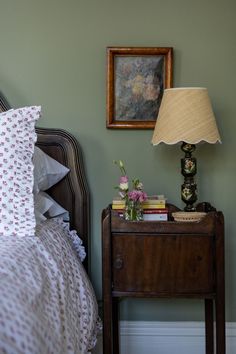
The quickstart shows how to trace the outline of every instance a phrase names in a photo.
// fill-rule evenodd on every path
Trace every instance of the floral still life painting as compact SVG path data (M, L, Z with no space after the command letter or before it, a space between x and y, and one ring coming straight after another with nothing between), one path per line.
M164 90L164 89L172 87L172 64L173 48L169 47L107 47L107 128L153 129L157 118Z
M126 57L117 57L115 69L116 74L115 87L116 97L115 110L116 120L156 120L163 92L164 83L163 82L164 56L136 57Z
M143 220L143 213L142 204L147 198L147 194L143 190L143 185L140 180L136 178L132 180L132 187L130 191L129 184L129 178L126 172L123 161L120 160L116 161L115 159L114 163L119 167L121 174L119 182L119 185L115 187L118 191L120 198L124 200L125 202L124 219L132 221L138 221Z

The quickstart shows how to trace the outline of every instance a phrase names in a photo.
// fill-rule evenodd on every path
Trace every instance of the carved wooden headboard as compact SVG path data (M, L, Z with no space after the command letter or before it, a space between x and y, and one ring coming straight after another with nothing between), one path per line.
M89 200L89 191L83 163L82 152L81 148L77 140L72 135L65 131L58 129L36 128L37 136L38 136L36 145L42 149L46 153L62 164L70 169L70 171L64 179L47 191L62 207L69 211L71 229L75 229L82 240L86 250L87 256L84 262L84 266L88 271L90 258L89 247L90 219Z

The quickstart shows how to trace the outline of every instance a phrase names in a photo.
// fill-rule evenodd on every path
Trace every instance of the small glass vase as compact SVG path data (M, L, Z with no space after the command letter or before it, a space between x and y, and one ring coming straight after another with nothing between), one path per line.
M130 201L130 200L126 202L124 215L124 219L130 221L142 221L143 219L143 210L140 202Z

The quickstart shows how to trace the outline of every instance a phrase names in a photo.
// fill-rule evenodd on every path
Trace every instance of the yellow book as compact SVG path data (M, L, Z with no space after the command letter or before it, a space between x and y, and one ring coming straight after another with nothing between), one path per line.
M112 209L115 210L121 210L125 208L125 204L120 205L116 204L118 205L114 204L112 204Z
M142 203L142 208L145 209L165 209L166 205L164 204L158 204L152 205L154 204L148 204ZM125 208L125 204L112 204L112 209L116 210L120 210Z
M142 208L145 209L164 209L166 208L166 204L165 203L163 204L150 204L145 202L143 203L142 204Z
M148 196L147 201L146 199L144 203L149 204L166 204L166 197L165 199L164 195L161 195L157 196Z
M166 200L162 199L164 200L157 200L151 199L153 200L148 199L143 202L143 203L147 204L158 205L166 204Z

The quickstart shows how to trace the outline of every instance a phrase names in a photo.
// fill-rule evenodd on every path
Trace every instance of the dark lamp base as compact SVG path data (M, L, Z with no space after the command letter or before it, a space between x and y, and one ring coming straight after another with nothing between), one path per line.
M184 208L184 211L189 212L195 212L196 211L196 207L193 205L188 205L190 204L186 205Z
M194 181L194 177L197 171L197 162L196 158L192 157L192 153L195 149L195 145L183 142L183 143L181 147L182 151L184 151L185 155L181 160L181 172L184 177L184 182L181 187L181 198L186 205L184 209L185 211L190 212L195 211L196 209L194 205L194 204L197 200L197 186L195 182Z

